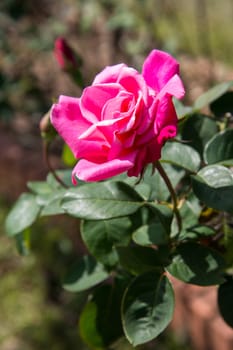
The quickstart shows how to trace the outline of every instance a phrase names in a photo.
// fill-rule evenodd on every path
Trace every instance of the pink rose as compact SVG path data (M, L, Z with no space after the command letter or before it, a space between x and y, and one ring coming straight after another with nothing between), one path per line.
M85 181L96 181L103 180L127 171L128 176L139 176L147 165L154 162L161 157L161 149L167 140L176 136L177 132L177 115L171 97L182 98L184 94L184 88L179 75L179 65L175 59L165 52L153 50L146 59L143 65L142 74L124 64L120 64L107 67L96 76L91 86L85 88L80 98L60 96L58 103L53 105L51 113L51 121L53 125L71 149L75 157L79 160L73 170L73 183L76 184L76 177Z

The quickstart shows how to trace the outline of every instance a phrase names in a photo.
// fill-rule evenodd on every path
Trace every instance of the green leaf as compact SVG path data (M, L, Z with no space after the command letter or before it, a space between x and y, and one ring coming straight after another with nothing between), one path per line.
M185 231L184 229L180 234L178 238L180 240L194 240L199 239L202 237L207 237L212 236L216 234L216 231L211 227L205 225L201 225L197 224L196 225L189 227L187 227Z
M231 115L233 115L233 102L232 104L233 98L233 91L228 91L221 96L210 104L210 108L214 115L218 117L222 117L226 114L228 113Z
M51 193L53 190L50 185L46 182L42 181L35 181L33 182L29 182L28 181L27 186L34 194L41 195L46 195L51 194Z
M172 319L174 307L174 295L172 287L168 279L165 275L160 275L153 270L135 278L128 288L124 296L122 306L122 316L123 328L126 336L130 343L131 343L135 346L148 342L157 337L168 325Z
M73 292L80 292L90 288L98 284L108 278L109 276L108 272L104 268L102 264L96 262L95 259L90 256L83 256L81 260L76 263L67 274L64 280L63 284L63 288L68 291Z
M135 190L128 185L122 182L103 182L101 183L89 183L68 191L66 193L63 200L63 209L72 216L89 220L101 220L115 218L132 214L138 210L143 204L143 199Z
M119 257L120 265L125 269L131 273L136 275L150 270L154 270L161 271L163 265L166 265L168 262L169 251L167 246L161 246L156 249L148 248L150 247L134 246L129 246L127 247L118 247L117 250Z
M39 205L43 206L42 210L41 211L40 216L51 216L55 215L64 214L65 212L62 206L62 201L66 192L66 190L62 188L58 188L50 194L37 196L36 199Z
M158 245L163 245L168 243L168 235L164 227L161 223L162 222L157 222L150 224L141 226L134 232L132 237L135 243L136 243L143 246Z
M143 181L147 184L148 184L151 190L149 199L148 200L154 201L155 200L162 201L166 201L170 197L170 193L163 179L157 171L156 170L154 174L152 174L152 167L148 166L146 171L143 177ZM163 163L163 167L166 173L169 174L169 178L174 188L175 188L185 174L184 170L176 168L170 164Z
M23 193L18 199L10 211L6 219L5 224L6 231L9 236L13 236L23 231L27 228L32 225L32 223L36 220L38 216L40 211L40 207L37 203L34 195L29 193Z
M29 255L30 251L30 232L31 234L30 228L28 228L21 232L15 236L16 244L17 249L20 255L25 256Z
M185 106L181 101L175 98L173 98L173 102L175 107L178 118L179 119L183 118L186 115L192 112L193 108L189 106Z
M233 277L228 277L225 283L224 283L219 286L218 293L218 304L220 312L223 318L228 325L233 328Z
M92 349L97 350L105 350L123 334L120 315L120 304L123 293L123 286L115 280L113 285L106 285L99 287L95 290L91 299L85 306L81 314L79 322L79 329L81 337L86 344Z
M88 221L84 220L81 225L81 235L84 242L90 253L95 256L96 259L100 261L104 264L111 266L117 263L118 257L116 252L115 247L120 245L125 246L129 243L131 236L131 222L129 218L123 217L124 218L117 219L94 221Z
M227 164L232 166L233 164L233 129L226 129L225 131L221 132L216 135L207 143L205 148L204 151L204 161L208 164L212 164L220 162L224 164L224 161L227 161Z
M166 143L166 144L163 148L161 161L163 162L167 162L185 169L191 172L195 172L199 169L200 165L200 157L196 150L191 147L187 145L182 144L178 142L169 142L171 143Z
M169 235L170 232L171 224L173 216L173 211L167 205L157 204L153 202L149 202L148 201L147 206L151 211L154 215L156 220L158 220L163 226L165 230Z
M74 185L72 183L72 170L68 169L64 169L60 170L56 170L56 173L63 182L67 187L74 187ZM47 177L47 183L54 189L63 187L61 185L56 179L52 173L49 173ZM79 180L79 186L84 182Z
M217 85L212 88L200 96L198 97L193 106L195 110L199 110L207 106L216 100L226 92L233 86L233 81L227 81L229 82L224 82Z
M218 126L216 122L216 121L205 115L196 113L197 114L192 114L185 122L182 129L182 138L183 140L188 142L188 145L192 147L196 150L202 155L203 150L205 145L218 131Z
M173 219L172 225L171 236L175 238L177 234L179 234L178 239L183 239L185 235L186 236L187 232L186 230L191 226L197 225L199 221L199 218L202 208L199 203L199 202L198 198L191 193L182 204L181 209L180 207L179 211L182 221L182 231L179 233L177 222L176 218Z
M223 275L225 266L225 262L222 256L215 251L207 247L194 242L189 242L181 244L177 247L174 253L172 262L167 268L168 272L175 277L187 283L189 283L204 286L220 284L224 281Z
M196 196L204 203L209 207L214 209L228 212L233 213L233 200L232 202L233 194L233 179L231 171L224 167L220 165L211 165L207 166L200 170L196 176L192 176L192 180L193 190Z
M77 160L74 156L72 152L66 143L65 145L64 143L62 154L62 159L65 165L70 166L74 166L77 161Z

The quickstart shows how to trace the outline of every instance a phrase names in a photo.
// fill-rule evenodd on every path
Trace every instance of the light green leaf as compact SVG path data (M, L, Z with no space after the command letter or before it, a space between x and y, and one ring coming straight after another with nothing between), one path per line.
M189 243L184 243L177 247L174 253L173 259L171 263L167 268L168 272L172 274L175 277L187 283L189 283L204 286L214 285L222 283L224 281L223 274L224 274L225 262L222 256L215 251L205 246L192 242L187 242Z
M121 182L104 182L100 183L89 183L73 189L68 190L65 195L63 201L63 209L72 216L89 220L101 220L115 218L132 214L136 212L143 204L143 199L135 190L125 183Z
M226 129L226 130L215 135L206 145L204 151L204 160L207 164L211 164L218 163L220 162L224 164L224 160L225 162L226 160L228 165L233 165L233 129Z
M200 165L200 157L197 151L191 147L178 142L168 142L163 148L161 162L167 162L185 169L191 172L195 172L199 169Z
M34 195L29 193L23 193L18 199L10 211L6 219L5 224L6 231L9 236L13 236L23 231L27 228L32 225L32 223L36 220L38 216L40 211L40 207L37 203Z
M123 328L126 336L130 343L131 343L135 346L148 342L157 337L168 325L172 319L174 307L174 296L172 287L167 277L160 275L153 270L135 278L128 288L124 296L122 306L122 316Z
M73 292L80 292L90 288L98 284L108 278L109 275L102 264L96 262L95 259L90 256L83 256L81 260L76 263L67 274L64 280L63 284L63 288L68 291Z

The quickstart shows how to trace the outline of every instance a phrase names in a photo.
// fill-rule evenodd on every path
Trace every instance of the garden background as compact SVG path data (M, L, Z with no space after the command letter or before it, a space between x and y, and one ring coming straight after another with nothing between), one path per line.
M90 0L56 0L35 2L28 0L1 0L0 7L0 167L0 275L1 279L0 298L0 349L5 350L31 350L50 349L55 350L86 349L79 337L77 329L77 316L85 296L67 293L60 287L65 267L73 258L85 250L77 233L78 229L76 221L68 220L64 217L40 220L33 228L31 247L25 247L31 253L22 258L17 251L15 241L5 236L3 220L13 202L21 192L25 190L27 181L44 179L47 172L43 159L39 127L40 120L60 94L77 95L81 93L67 74L59 67L53 52L55 39L59 36L65 37L71 46L82 56L84 76L90 81L104 66L124 62L140 69L142 62L151 49L156 48L168 51L180 60L181 74L186 86L185 102L189 104L203 92L216 83L233 79L233 45L232 27L233 5L231 0L218 1L214 0L178 0L174 2L165 0L104 0L100 1ZM190 349L189 339L178 337L170 331L158 338L155 343L157 349ZM64 166L60 161L61 143L57 142L53 150L53 165ZM117 344L117 348L122 350L131 349L128 344Z

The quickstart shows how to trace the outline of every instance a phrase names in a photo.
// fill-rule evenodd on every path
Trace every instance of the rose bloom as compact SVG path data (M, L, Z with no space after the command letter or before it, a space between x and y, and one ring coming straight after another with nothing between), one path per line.
M182 98L184 94L184 88L179 75L179 65L175 59L165 52L153 50L144 61L141 74L134 69L123 64L108 66L96 76L91 86L84 89L80 98L60 96L58 103L54 104L51 111L51 123L69 146L78 161L73 170L72 177L74 185L77 178L86 181L97 181L106 179L124 172L129 176L139 176L148 164L157 161L161 156L161 149L167 140L175 137L177 133L177 115L171 97Z

